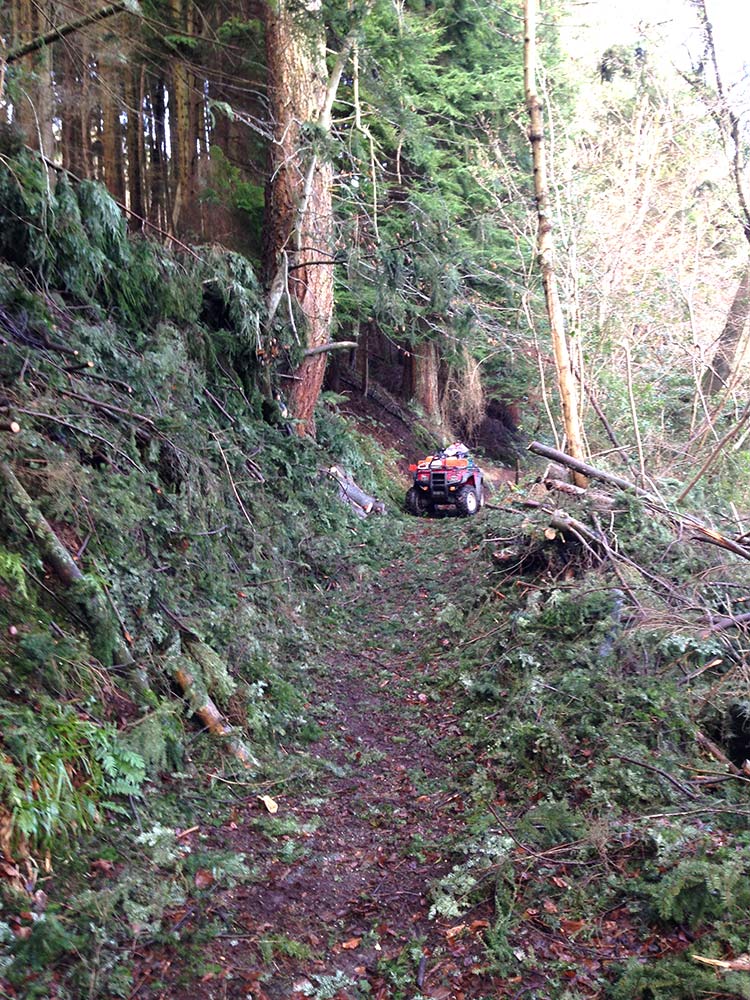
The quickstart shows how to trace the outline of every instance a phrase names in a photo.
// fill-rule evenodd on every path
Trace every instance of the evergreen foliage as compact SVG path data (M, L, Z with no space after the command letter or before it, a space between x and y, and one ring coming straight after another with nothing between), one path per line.
M463 347L479 350L481 326L498 333L505 310L515 308L515 290L507 278L518 262L518 248L497 208L500 191L488 191L482 165L490 154L489 147L500 123L507 125L522 102L522 47L515 22L504 10L457 3L439 3L426 8L377 4L365 23L359 78L362 131L351 123L352 90L344 86L339 94L340 108L348 113L341 131L337 161L340 165L339 203L349 250L346 269L339 272L339 323L347 329L369 319L406 347L428 339L436 340L442 356L460 366Z
M1 360L3 389L14 410L23 411L24 433L3 446L34 500L73 553L81 549L77 605L56 585L42 584L43 568L29 545L25 524L5 505L6 546L0 560L0 577L15 595L2 609L3 691L3 803L11 813L16 843L53 849L62 835L91 826L104 810L121 809L118 798L138 795L145 778L179 762L184 753L184 724L171 708L170 664L186 663L196 685L185 707L188 712L209 695L260 743L306 723L299 674L311 650L300 616L290 610L287 584L301 564L318 581L342 574L343 535L351 520L329 487L317 481L316 467L346 460L369 487L373 474L335 413L321 420L327 451L261 423L259 389L264 353L259 284L246 260L210 247L181 258L143 240L128 240L119 214L102 188L61 181L54 193L45 187L43 172L23 153L18 164L0 165L5 211L32 235L14 244L5 228L1 251L6 260L33 273L48 293L32 296L13 269L3 271L0 305L10 339ZM116 727L117 684L99 673L123 637L137 663L147 664L156 699L147 715L120 734ZM111 604L111 632L92 639L75 611L91 599ZM273 621L283 606L289 627L279 634ZM21 680L33 693L37 710L28 710ZM37 180L26 187L15 184L22 169ZM34 379L18 378L30 363Z

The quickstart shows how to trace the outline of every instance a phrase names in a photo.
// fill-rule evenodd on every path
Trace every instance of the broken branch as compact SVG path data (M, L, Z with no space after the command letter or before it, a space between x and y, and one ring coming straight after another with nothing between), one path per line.
M358 346L357 342L351 341L341 341L337 342L333 342L306 349L303 354L304 358L315 356L320 354L339 350L354 349Z

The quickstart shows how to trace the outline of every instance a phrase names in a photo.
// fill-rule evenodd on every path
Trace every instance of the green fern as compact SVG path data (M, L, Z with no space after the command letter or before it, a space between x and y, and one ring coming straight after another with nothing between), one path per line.
M28 598L28 594L23 564L21 557L17 555L0 548L0 579L13 586L18 594L26 601Z

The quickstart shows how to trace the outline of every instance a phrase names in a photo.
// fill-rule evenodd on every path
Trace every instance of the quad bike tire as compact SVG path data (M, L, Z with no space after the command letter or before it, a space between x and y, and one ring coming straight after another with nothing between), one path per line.
M467 517L475 515L482 505L476 489L471 485L466 485L456 494L456 506L458 513L462 516Z
M419 493L415 487L411 487L407 492L405 498L405 508L407 512L415 516L424 516L428 514L432 508L430 503L423 495Z

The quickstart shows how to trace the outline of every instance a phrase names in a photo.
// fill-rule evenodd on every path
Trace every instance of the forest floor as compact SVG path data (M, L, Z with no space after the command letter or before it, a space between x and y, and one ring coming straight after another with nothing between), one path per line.
M470 524L452 516L398 525L402 543L396 558L358 583L331 586L311 609L321 643L309 708L320 734L307 745L284 744L277 781L263 787L235 785L235 804L217 825L201 824L182 838L186 849L246 858L252 875L229 888L215 885L209 869L194 873L204 901L174 913L175 926L191 947L160 945L140 951L132 996L184 1000L235 998L258 1000L359 1000L368 996L383 1000L506 1000L527 994L551 1000L568 986L576 996L599 997L606 970L631 957L646 960L683 952L693 938L689 931L645 929L620 900L596 915L582 899L566 902L587 864L584 883L598 866L570 859L565 844L544 851L511 841L518 899L511 904L516 930L505 945L504 966L492 968L492 936L503 917L489 881L486 892L471 895L471 882L455 914L436 906L436 885L463 859L476 833L506 835L510 823L501 784L488 798L481 776L483 752L471 741L456 666L474 637L466 630L486 567ZM625 839L606 862L625 874L633 846ZM488 718L501 727L503 710L495 705Z
M458 920L430 920L430 886L451 868L450 854L462 838L466 805L461 778L472 762L451 757L460 731L450 690L439 692L434 680L455 658L457 646L466 638L448 623L436 623L434 593L472 585L480 571L476 552L465 549L466 539L457 518L417 521L405 532L402 555L363 584L331 589L320 599L319 618L334 640L325 643L316 671L314 712L323 736L304 750L287 749L299 760L297 776L268 802L255 795L239 800L224 825L211 830L204 849L242 853L254 866L252 882L215 894L208 912L188 912L183 925L218 918L226 923L225 931L208 943L192 975L182 966L180 953L149 953L142 967L143 996L187 997L251 997L255 1000L310 997L415 996L456 999L505 994L483 974L479 936L489 923L486 904ZM198 830L185 838L188 845L202 835ZM149 990L153 972L161 985Z

